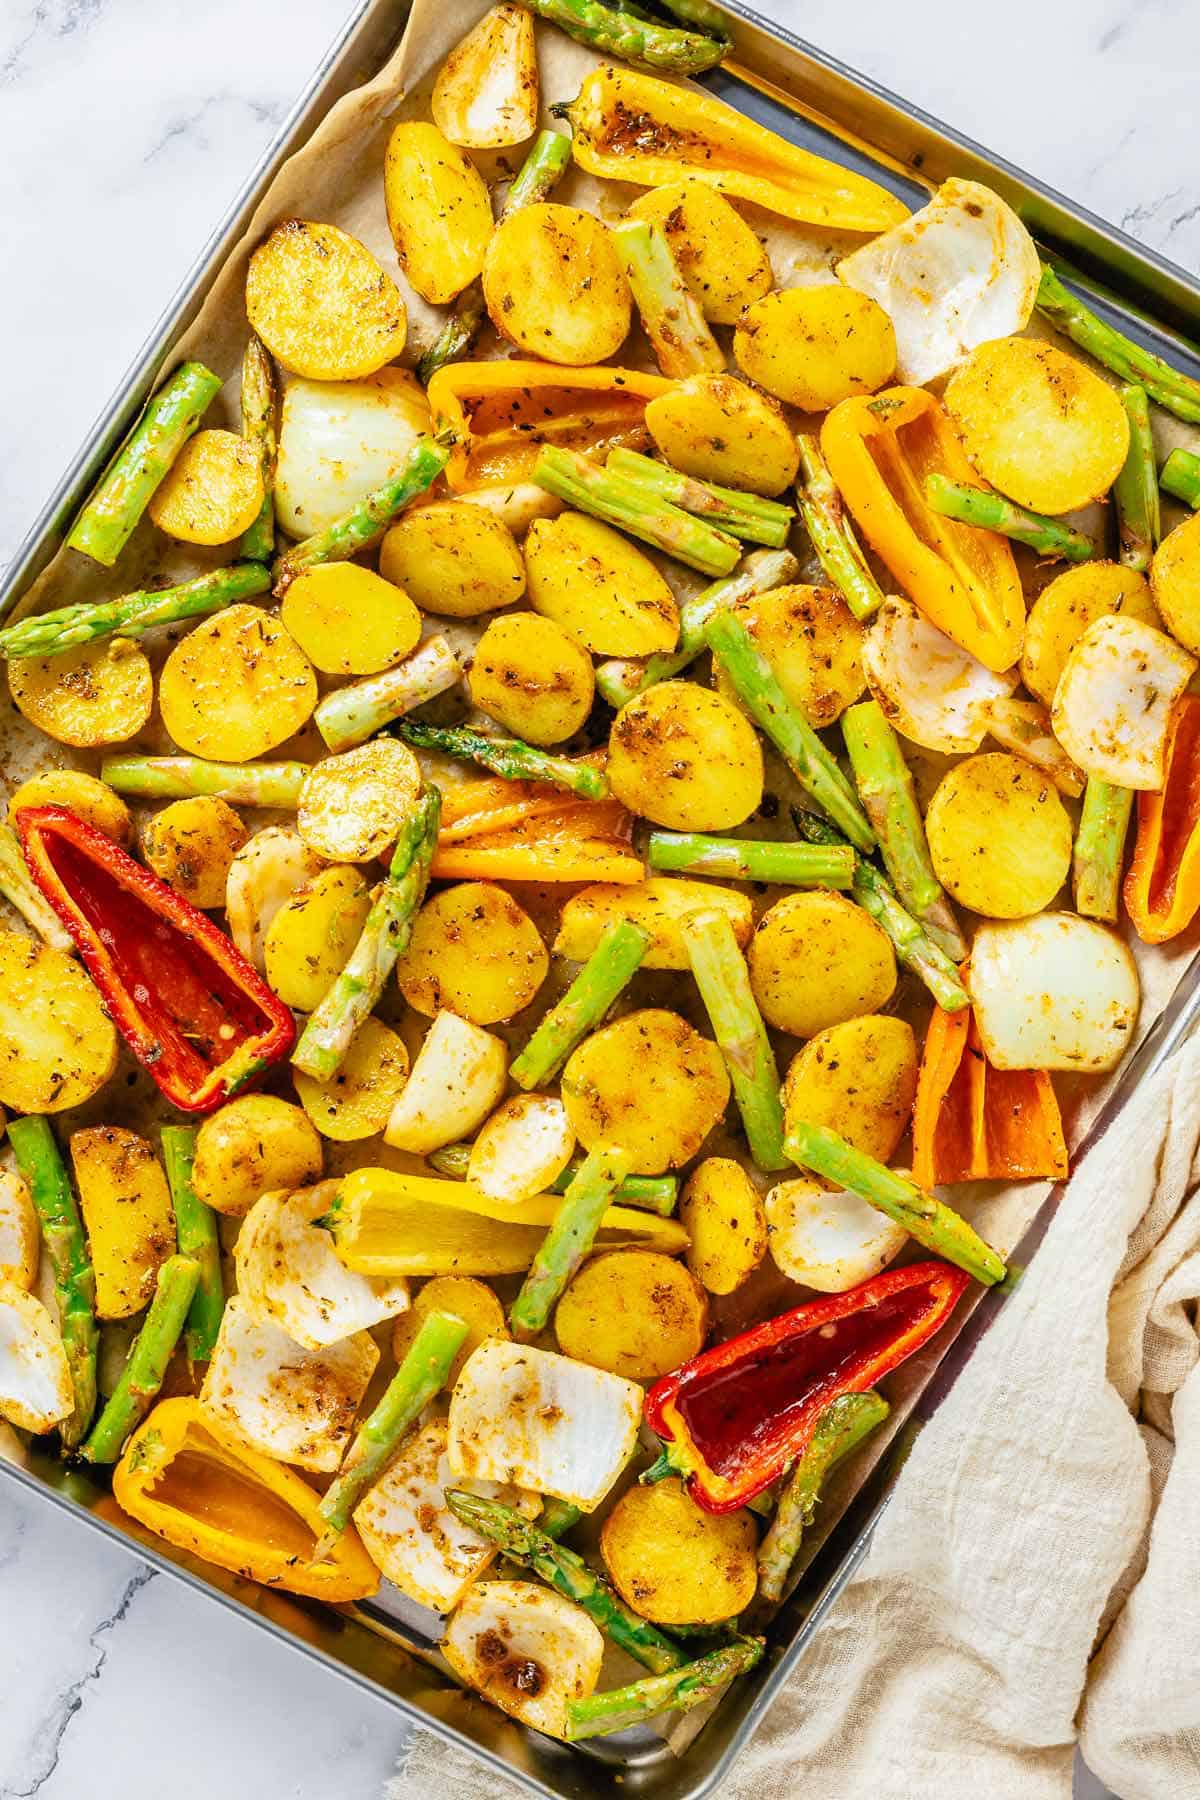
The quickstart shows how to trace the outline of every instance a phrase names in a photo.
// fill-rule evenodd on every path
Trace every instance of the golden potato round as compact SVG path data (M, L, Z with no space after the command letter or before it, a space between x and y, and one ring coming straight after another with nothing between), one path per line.
M677 1014L664 1009L643 1009L595 1030L573 1051L563 1070L561 1084L562 1097L578 1140L588 1151L606 1143L617 1143L631 1155L631 1173L652 1175L685 1165L695 1155L724 1114L730 1091L729 1078L719 1050Z
M805 1039L833 1025L879 1010L891 998L897 978L893 947L883 930L859 907L839 893L820 889L788 894L771 906L759 923L748 953L752 989L767 1023Z
M249 762L278 746L302 728L315 708L318 690L313 668L284 625L259 606L238 603L201 622L171 652L159 678L159 703L164 725L177 747L190 754L223 762Z
M469 156L446 138L434 123L405 120L394 127L385 154L384 191L388 222L401 266L415 290L435 306L449 303L480 274L486 247L493 231L493 212L486 184Z
M469 1358L485 1339L498 1338L507 1341L510 1337L504 1310L494 1291L480 1279L467 1276L444 1275L435 1277L422 1285L408 1310L397 1317L393 1328L392 1347L396 1363L402 1361L426 1318L434 1311L449 1312L468 1325L467 1334L449 1369L445 1386L451 1392Z
M1168 534L1156 551L1151 568L1151 582L1154 600L1167 630L1189 652L1200 655L1200 512L1186 519Z
M679 1216L691 1239L686 1258L688 1268L707 1291L720 1296L734 1292L750 1275L765 1255L767 1236L763 1200L741 1164L727 1157L708 1157L690 1175L681 1197Z
M874 393L894 377L897 345L890 318L874 299L854 289L832 282L772 292L745 309L736 326L733 345L734 359L748 377L778 399L809 412L823 412L850 397Z
M651 400L645 410L645 423L661 455L671 466L694 478L769 496L777 495L795 479L800 459L796 439L777 404L732 375L699 374L673 384L669 391Z
M603 362L618 351L631 329L632 296L615 243L606 226L588 212L555 203L535 203L506 216L491 235L483 262L483 288L488 311L496 330L530 356L550 362L578 366Z
M751 227L719 191L701 181L689 180L652 188L639 195L629 208L630 215L658 225L666 237L682 276L708 321L721 324L736 324L745 306L769 292L774 282L767 252Z
M962 905L989 918L1014 919L1042 912L1059 892L1070 870L1073 836L1070 818L1050 779L1028 762L1006 752L970 756L945 774L929 805L926 822L931 857L939 881Z
M128 640L111 639L92 642L49 658L13 658L6 663L11 698L22 715L50 738L75 748L96 748L130 739L146 725L153 707L154 691L151 664L138 646Z
M198 432L184 446L147 506L149 517L160 530L179 540L205 546L220 545L238 537L254 522L262 506L263 486L259 455L252 442L229 430L209 429Z
M102 1089L116 1068L118 1036L95 987L73 957L18 933L0 930L0 1104L18 1113L56 1113L82 1104Z
M263 1193L300 1188L321 1179L323 1163L321 1140L302 1107L266 1094L251 1094L231 1100L201 1122L197 1134L192 1184L198 1197L217 1212L236 1217L244 1216Z
M569 510L553 520L538 520L530 527L525 546L530 601L535 611L557 622L569 635L596 655L641 656L675 649L679 628L679 611L669 585L653 561L608 525Z
M661 1252L634 1249L612 1251L590 1258L567 1286L554 1314L554 1328L560 1351L576 1360L635 1381L653 1381L693 1358L703 1347L708 1321L708 1304L700 1283L681 1264Z
M789 1132L802 1122L834 1129L855 1147L886 1164L909 1127L917 1083L918 1053L912 1027L902 1019L873 1014L845 1021L815 1034L792 1060L782 1086L785 1128Z
M385 535L380 549L379 574L408 593L423 611L449 617L473 617L518 602L525 592L526 576L520 547L501 517L463 500L439 500L405 514Z
M373 1016L367 1018L357 1032L339 1071L327 1081L319 1081L299 1070L294 1071L295 1089L306 1113L322 1137L339 1142L355 1142L381 1135L408 1077L409 1055L402 1039Z
M1047 706L1052 705L1055 690L1071 649L1091 624L1103 616L1120 613L1157 627L1161 623L1145 576L1114 562L1088 562L1068 569L1051 580L1032 604L1027 616L1020 667L1023 684Z
M323 381L349 380L370 375L400 355L407 338L407 308L394 282L363 244L334 225L291 218L278 225L250 259L246 283L246 308L249 324L284 368L297 375Z
M659 1625L714 1624L739 1614L753 1599L757 1585L756 1557L758 1537L752 1514L745 1508L716 1516L701 1510L689 1497L679 1479L672 1476L648 1486L634 1485L621 1496L603 1525L600 1552L617 1593L640 1615Z
M516 613L490 622L477 645L467 680L474 705L519 738L538 746L556 745L574 736L588 719L594 698L594 670L590 656L558 623L535 613Z
M142 852L149 867L199 909L224 907L229 869L235 856L249 835L238 813L222 799L210 796L197 796L172 802L147 821L142 832Z
M1082 361L1041 340L1012 337L982 343L949 381L944 403L958 426L971 461L988 482L1021 505L1052 516L1073 511L1106 494L1122 468L1129 448L1129 422L1117 392Z
M310 768L302 783L297 805L296 826L301 839L318 855L334 862L368 862L382 855L394 842L401 825L411 814L423 786L420 766L411 748L393 738L377 738L353 749L325 758Z
M679 927L686 914L705 908L726 913L739 946L746 947L753 929L752 904L748 896L717 884L688 878L655 876L636 884L594 884L573 894L564 906L554 947L557 956L583 964L593 952L610 923L630 919L649 935L650 941L640 965L641 969L689 971L691 966Z
M83 771L67 768L42 771L23 782L8 801L10 818L21 810L50 805L62 806L120 843L127 844L132 836L132 818L123 799L105 783Z
M550 964L546 948L532 919L504 889L488 882L462 882L446 888L427 899L416 919L410 944L397 966L397 979L407 1002L418 1012L431 1017L445 1009L481 1027L513 1017L531 1003L545 978Z
M275 913L264 938L265 973L270 987L286 1005L307 1014L315 1010L348 960L366 922L371 903L369 883L358 868L346 865L330 865L299 887Z
M419 611L407 593L390 581L352 562L317 565L301 573L288 586L281 605L281 621L317 670L334 675L366 675L380 672L409 655L421 638L422 623Z
M738 602L734 609L777 676L786 696L817 730L831 724L862 695L865 683L860 650L865 632L840 595L831 588L796 585L774 589ZM737 705L736 692L721 664L715 670L716 690Z
M621 709L610 734L608 773L613 791L627 808L661 826L684 831L719 831L742 823L759 807L763 791L763 757L754 728L737 707L717 693L682 680L656 684Z

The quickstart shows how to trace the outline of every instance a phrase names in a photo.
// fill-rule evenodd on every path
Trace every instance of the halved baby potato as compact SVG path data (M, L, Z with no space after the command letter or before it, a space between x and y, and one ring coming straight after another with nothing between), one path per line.
M471 1276L443 1275L424 1282L418 1291L409 1310L396 1318L392 1335L392 1353L398 1365L402 1361L425 1320L435 1311L452 1314L467 1326L467 1333L449 1368L445 1385L447 1391L452 1391L464 1367L476 1349L487 1339L511 1340L503 1306L492 1288L483 1281Z
M864 631L840 595L833 588L798 585L776 588L737 602L734 608L789 699L816 729L834 723L843 711L861 696L865 683L861 654ZM723 668L718 664L715 683L717 690L736 703L736 693Z
M745 1508L717 1515L702 1510L689 1496L677 1476L646 1486L634 1485L622 1495L606 1519L601 1536L601 1553L612 1583L624 1600L644 1617L659 1625L715 1624L738 1614L751 1602L757 1587L756 1556L758 1537L752 1514Z
M550 521L534 521L524 544L530 603L537 612L557 622L572 638L597 655L642 656L675 649L679 628L678 608L669 585L653 562L612 527L579 513L567 511Z
M220 545L238 537L251 526L262 505L263 485L258 451L250 441L231 431L210 428L197 433L185 444L146 508L153 524L172 537L190 543L207 546Z
M480 274L486 247L493 233L493 213L485 182L468 155L445 137L435 123L404 120L396 125L389 139L384 163L384 192L389 225L402 268L415 290L432 304L443 305L452 300Z
M165 727L176 745L188 754L224 762L249 762L278 746L302 728L316 705L318 690L312 666L283 623L258 606L238 603L201 622L176 645L162 671L159 683L159 704Z
M767 251L749 224L720 192L702 181L688 180L650 189L639 195L629 208L630 215L658 225L666 237L681 274L705 316L711 323L736 324L744 308L771 290L773 277Z
M1154 600L1169 632L1189 652L1200 655L1200 514L1194 514L1172 530L1164 539L1156 551L1151 568L1151 583Z
M480 1026L511 1018L530 1004L548 973L549 957L534 921L503 887L484 882L463 882L443 889L425 901L416 919L408 948L397 965L397 979L406 1000L415 1010L430 1017L447 1010Z
M766 1021L777 1028L805 1039L844 1021L879 1011L891 997L897 979L893 947L883 930L860 908L839 893L819 889L785 895L766 911L749 946L748 960L753 992Z
M720 1296L734 1292L761 1262L766 1246L766 1230L762 1199L743 1166L729 1157L708 1157L698 1165L687 1180L680 1202L680 1218L689 1234L690 1242L686 1257L688 1268L707 1291Z
M645 423L664 461L687 475L721 485L771 496L777 495L795 479L800 455L795 439L777 403L732 375L700 374L673 384L669 391L651 400L645 409Z
M420 765L409 747L392 738L377 738L350 750L327 757L310 768L302 783L297 808L297 830L307 845L329 861L368 862L380 856L395 841L399 828L410 815L422 788Z
M421 615L410 597L396 584L354 563L340 562L313 566L290 582L281 605L282 621L316 669L334 675L369 675L388 668L408 655L421 639Z
M1043 911L1062 887L1070 870L1073 836L1070 818L1049 777L1022 758L1003 752L971 756L945 774L928 807L926 825L931 857L938 879L956 900L973 911L992 918L1019 918Z
M631 329L632 296L615 242L604 224L588 212L551 202L541 202L523 207L505 217L492 233L483 262L483 288L488 311L496 330L529 355L549 362L578 366L604 362L618 351Z
M515 538L500 516L465 500L438 500L405 513L387 532L380 547L380 574L408 594L423 611L444 616L470 618L520 601L526 586L525 566Z
M737 706L721 695L687 681L668 681L652 686L621 709L610 733L608 773L614 795L630 810L663 827L684 831L720 831L742 823L759 807L763 791L763 756L754 728Z
M103 781L76 768L46 769L24 781L9 799L9 817L22 810L48 805L63 806L121 844L127 844L132 834L132 823L129 810L123 799Z
M147 724L153 707L154 687L150 662L140 648L130 640L108 639L92 642L51 657L11 659L6 663L10 694L18 710L32 724L56 741L80 749L98 748L132 738Z
M848 398L874 393L892 380L896 364L896 340L891 321L881 306L867 295L834 281L771 292L745 309L735 328L733 351L738 367L755 383L780 400L809 412L824 412Z
M467 680L474 705L520 739L539 746L555 745L573 737L587 720L593 703L595 686L592 660L579 643L553 619L524 611L490 621L477 645Z
M236 1097L201 1122L197 1135L192 1177L196 1196L221 1214L243 1217L262 1195L270 1191L297 1189L321 1178L323 1154L320 1138L302 1108L273 1095L254 1094Z
M856 1148L887 1164L909 1125L916 1091L918 1056L913 1030L905 1020L879 1014L869 1014L834 1025L814 1035L790 1063L782 1087L785 1129L790 1132L800 1122L834 1129Z
M1034 601L1027 615L1020 667L1023 684L1047 706L1052 705L1056 689L1071 650L1090 625L1103 616L1122 614L1156 627L1160 620L1145 576L1114 562L1090 561L1068 569L1051 580Z
M0 1104L18 1113L57 1113L83 1104L107 1084L116 1066L118 1037L95 986L71 956L15 932L0 931Z
M382 1134L408 1079L409 1059L403 1040L375 1017L369 1017L359 1029L336 1075L322 1082L301 1071L292 1072L297 1095L310 1119L322 1136L338 1142L355 1142Z
M626 1248L591 1257L569 1283L558 1303L554 1318L555 1336L564 1355L635 1381L652 1381L687 1362L702 1349L708 1325L708 1304L702 1287L685 1266L661 1252Z
M305 1013L313 1013L346 963L360 935L370 909L370 890L363 872L351 865L335 864L326 867L291 894L273 918L264 941L265 974L274 992L290 1007Z
M632 1174L659 1174L690 1162L723 1115L730 1093L729 1078L719 1050L674 1012L653 1008L637 1011L596 1030L573 1051L562 1072L561 1093L578 1140L589 1150L617 1142L630 1154Z
M752 904L748 896L717 884L679 877L652 877L639 884L595 884L572 894L563 908L554 953L567 960L582 963L594 952L606 927L617 920L629 920L648 933L650 941L640 966L645 969L688 971L691 967L680 929L682 919L692 912L704 909L721 911L728 917L739 946L745 948L753 929Z
M148 820L142 831L142 852L149 867L199 909L212 909L224 906L230 866L249 835L242 820L233 808L216 796L194 796L170 803Z
M407 337L407 311L395 283L361 242L334 225L292 218L281 222L251 257L246 280L246 309L250 325L286 370L314 380L339 381L370 375L401 354Z

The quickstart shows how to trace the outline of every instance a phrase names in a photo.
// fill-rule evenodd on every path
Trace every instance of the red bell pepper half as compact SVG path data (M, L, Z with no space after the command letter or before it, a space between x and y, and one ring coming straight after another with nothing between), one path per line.
M14 819L33 879L71 936L123 1039L166 1097L182 1111L210 1112L268 1067L289 1055L296 1035L292 1014L211 920L99 830L60 805L19 810Z
M645 1401L645 1420L665 1442L667 1462L684 1478L691 1497L709 1513L725 1513L746 1504L778 1478L805 1451L823 1411L840 1395L865 1392L925 1344L945 1322L971 1279L964 1271L939 1261L927 1261L879 1275L848 1291L802 1305L706 1351L650 1388Z

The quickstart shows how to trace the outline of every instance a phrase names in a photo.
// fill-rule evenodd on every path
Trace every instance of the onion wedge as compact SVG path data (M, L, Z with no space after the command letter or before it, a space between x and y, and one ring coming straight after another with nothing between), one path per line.
M298 1344L315 1351L397 1316L409 1307L408 1283L403 1278L377 1279L348 1270L337 1257L330 1234L312 1222L329 1211L338 1190L338 1182L327 1182L291 1194L271 1192L257 1200L243 1222L235 1252L239 1292L253 1316L263 1324L274 1323Z
M996 1068L1101 1072L1113 1069L1132 1043L1140 1002L1138 975L1131 952L1114 930L1071 913L1053 912L1022 920L981 923L973 942L968 980L980 1035L988 1061Z
M327 529L402 467L409 453L430 427L429 405L413 373L397 368L386 368L357 381L321 382L292 378L282 400L275 488L278 523L290 537L302 539Z
M1173 708L1197 667L1196 660L1158 629L1123 613L1098 618L1074 644L1057 685L1051 715L1054 733L1070 757L1088 775L1134 791L1159 791L1164 784L1166 748Z
M994 673L939 630L907 599L889 595L868 628L862 643L862 663L869 687L895 729L919 745L942 753L971 753L979 748L989 729L986 707L1011 695L1017 684L1017 672Z
M540 1731L561 1739L566 1736L568 1703L588 1696L596 1688L604 1652L604 1640L597 1626L576 1604L548 1588L532 1582L504 1580L481 1583L472 1588L450 1622L440 1648L456 1676L502 1710Z
M828 1190L814 1180L798 1178L780 1182L767 1193L765 1201L768 1249L776 1265L787 1278L824 1293L842 1293L877 1274L893 1260L908 1240L908 1232L854 1193Z
M68 1362L55 1321L41 1301L11 1281L0 1281L0 1417L23 1430L42 1434L70 1415L75 1402Z

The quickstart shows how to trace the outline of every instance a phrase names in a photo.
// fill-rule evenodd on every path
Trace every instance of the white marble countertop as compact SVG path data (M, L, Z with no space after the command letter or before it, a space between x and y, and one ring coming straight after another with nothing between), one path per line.
M204 0L9 0L0 10L0 207L5 249L0 305L7 438L0 480L0 568L6 561L343 18L346 0ZM279 1800L378 1800L405 1738L396 1716L225 1613L55 1513L25 1503L3 1486L0 1500L0 1800L160 1800L208 1800L224 1791ZM1200 10L1189 0L1013 0L985 31L980 8L951 0L756 0L813 41L1011 158L1185 266L1200 266L1200 174L1181 161L1200 63Z

